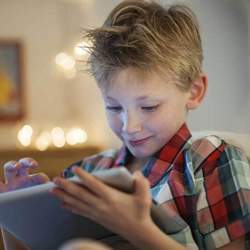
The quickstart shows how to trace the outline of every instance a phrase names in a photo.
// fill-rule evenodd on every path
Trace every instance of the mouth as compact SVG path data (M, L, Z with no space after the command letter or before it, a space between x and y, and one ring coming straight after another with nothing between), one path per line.
M142 138L144 139L134 140L130 140L128 141L130 145L134 147L139 146L143 144L151 138L151 135L150 137Z

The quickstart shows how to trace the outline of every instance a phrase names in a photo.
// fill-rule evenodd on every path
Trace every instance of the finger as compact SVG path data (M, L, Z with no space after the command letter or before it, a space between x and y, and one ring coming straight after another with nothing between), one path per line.
M84 203L85 202L80 201L74 197L67 193L63 190L59 188L53 188L50 192L62 201L63 203L62 207L65 209L69 210L74 213L78 213L75 211L81 211L81 214L88 215L92 209L89 205Z
M29 180L30 179L32 183L37 184L42 184L48 182L50 180L48 176L46 174L42 173L37 173L39 174L34 174L29 176Z
M8 188L11 190L15 190L20 188L24 188L38 185L43 184L49 181L49 179L45 174L41 173L38 174L37 174L26 176L20 176L16 177L15 181L9 183Z
M72 172L76 174L83 182L86 187L91 191L97 195L97 196L105 198L109 198L109 192L111 188L107 185L94 176L90 174L82 169L78 167L74 167L72 170Z
M58 177L54 179L54 183L60 188L62 189L73 197L83 202L93 206L95 207L99 202L99 200L96 195L83 186L73 183L72 182L62 178Z
M20 163L19 165L16 161L10 161L6 163L5 163L3 167L4 169L5 182L7 183L13 181L16 177L18 168L20 167Z
M17 174L18 175L27 176L29 173L29 169L34 169L38 167L38 164L34 159L26 157L27 158L23 158L18 161L21 165L22 166L18 169Z
M111 250L111 248L98 241L90 239L74 239L69 241L68 241L62 245L59 249L60 250Z
M151 200L150 196L151 196L149 191L150 187L149 181L144 177L140 171L136 171L134 174L135 195L139 198L143 200Z

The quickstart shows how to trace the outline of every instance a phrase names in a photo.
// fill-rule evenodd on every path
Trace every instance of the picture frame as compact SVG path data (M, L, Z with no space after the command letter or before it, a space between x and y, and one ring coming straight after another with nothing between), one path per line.
M24 116L24 100L23 95L24 91L23 72L23 47L21 42L17 40L0 40L0 122L9 121L16 121L22 119Z

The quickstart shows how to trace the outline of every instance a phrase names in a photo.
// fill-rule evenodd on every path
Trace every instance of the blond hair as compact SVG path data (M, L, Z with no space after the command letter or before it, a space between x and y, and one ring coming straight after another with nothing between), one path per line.
M174 5L165 8L153 1L133 0L126 0L113 9L107 18L102 27L86 31L85 37L90 40L92 45L89 50L90 54L88 61L90 73L94 76L99 85L109 82L114 74L120 70L130 67L144 71L155 70L172 75L183 89L188 89L201 72L203 58L201 41L197 19L189 7L182 5Z

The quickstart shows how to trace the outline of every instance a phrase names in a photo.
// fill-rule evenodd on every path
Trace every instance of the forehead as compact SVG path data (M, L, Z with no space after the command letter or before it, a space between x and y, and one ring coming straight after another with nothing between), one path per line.
M112 93L121 94L121 93L128 94L132 94L142 96L153 94L160 92L160 93L165 92L171 83L171 78L162 75L155 71L144 71L132 68L127 68L118 71L113 75L109 82L100 87L103 94L107 95Z

